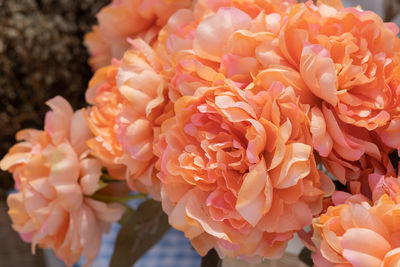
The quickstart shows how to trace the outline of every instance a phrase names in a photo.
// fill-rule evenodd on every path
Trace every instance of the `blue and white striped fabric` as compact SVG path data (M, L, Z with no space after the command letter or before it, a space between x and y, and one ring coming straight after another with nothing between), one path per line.
M201 258L192 247L189 240L185 238L183 233L171 228L168 233L138 261L133 267L193 267L200 266ZM120 227L118 223L113 223L109 234L103 235L103 240L100 252L93 264L94 267L108 267L114 247L114 243ZM83 266L84 260L82 259L75 267Z

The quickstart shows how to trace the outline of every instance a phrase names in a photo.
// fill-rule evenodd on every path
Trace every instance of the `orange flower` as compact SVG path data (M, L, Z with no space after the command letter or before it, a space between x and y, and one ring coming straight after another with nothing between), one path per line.
M111 175L117 178L126 179L132 189L151 193L154 198L159 199L159 190L157 184L157 180L153 174L153 170L156 159L153 152L153 142L157 137L158 129L162 121L169 116L171 109L165 96L165 89L161 66L157 57L149 45L139 38L130 42L135 46L137 50L128 50L120 63L98 70L89 84L89 88L86 94L88 103L93 105L87 118L89 127L95 136L87 142L89 146L108 169Z
M157 53L163 58L164 67L171 78L169 86L169 98L174 102L181 96L192 96L197 88L204 86L211 86L221 75L235 82L237 87L244 89L260 71L269 70L271 80L277 76L282 76L290 82L297 94L301 95L303 103L310 103L315 102L315 98L305 86L298 73L294 69L289 68L289 64L284 58L279 49L279 33L284 21L285 12L289 10L293 1L208 1L204 0L197 3L193 10L181 9L173 15L165 27L161 30L156 48Z
M120 179L126 179L126 170L121 160L123 153L121 145L120 145L115 131L116 123L116 119L122 109L122 105L130 105L120 94L116 85L116 77L118 70L118 65L111 65L98 70L90 81L88 90L86 92L86 101L93 106L88 111L84 113L89 127L94 136L86 142L96 157L102 161L102 164L106 166L111 176Z
M399 101L397 83L394 87L391 81L395 73L395 67L398 63L400 48L400 43L397 36L398 30L394 24L383 23L380 17L375 13L354 8L337 9L323 4L316 6L309 2L293 7L286 24L280 34L280 40L282 52L293 67L299 70L305 82L314 94L333 106L337 115L343 122L371 130L387 125L390 121L392 116L392 109L396 109Z
M390 151L389 147L396 148L400 146L397 128L398 128L399 106L398 74L395 66L399 64L400 44L397 34L397 27L392 24L385 23L374 13L354 8L343 8L339 1L323 1L317 6L310 2L293 6L279 36L281 52L292 67L298 70L310 91L321 100L321 104L312 107L312 130L314 147L323 158L329 170L344 183L348 180L355 180L362 176L362 172L367 166L367 162L376 162L372 164L386 166L386 159L381 153L385 154Z
M99 26L94 26L92 31L85 36L85 44L88 49L91 56L89 63L95 71L96 70L110 64L112 58L120 59L130 46L126 38L132 38L143 37L149 44L157 35L159 30L167 21L170 15L180 8L190 7L192 0L113 0L112 3L102 9L97 16Z
M316 248L313 254L313 258L314 264L318 267L340 266L369 267L385 267L398 266L400 263L400 249L399 236L400 226L398 223L400 211L400 204L393 202L388 195L382 195L372 207L368 202L347 202L341 205L333 207L329 207L327 213L322 215L313 221L314 234L313 238Z
M375 173L385 174L389 172L393 169L387 155L390 150L380 141L376 133L360 127L345 123L339 119L337 115L331 106L324 103L321 109L315 105L311 110L311 130L313 141L314 149L318 151L322 161L329 171L344 184L348 181L354 181L359 180L363 177L365 178L371 173Z
M287 241L292 238L294 233L310 223L313 214L321 212L323 196L333 190L331 182L325 175L318 173L313 155L307 115L308 107L300 104L291 87L286 88L280 83L273 83L266 89L256 77L256 83L242 91L229 81L218 80L213 87L204 87L197 90L194 96L184 96L175 103L175 116L163 123L159 145L160 157L158 164L160 171L158 175L162 183L162 200L164 209L169 216L171 225L184 232L201 256L206 254L209 249L214 247L221 256L253 258L268 257L279 257L284 251Z
M43 248L50 248L54 250L57 256L70 266L83 255L88 260L88 264L94 260L100 248L102 231L106 229L111 223L119 220L126 209L118 203L107 204L94 200L89 197L98 190L101 171L101 163L96 159L88 156L88 148L85 143L91 135L83 117L82 110L74 113L68 102L60 97L56 97L46 102L54 110L46 113L45 130L43 131L29 129L20 131L17 135L17 140L26 140L13 146L0 163L1 169L12 172L19 192L9 195L7 202L10 208L9 213L13 223L13 227L26 242L32 242L32 249L34 253L36 244Z

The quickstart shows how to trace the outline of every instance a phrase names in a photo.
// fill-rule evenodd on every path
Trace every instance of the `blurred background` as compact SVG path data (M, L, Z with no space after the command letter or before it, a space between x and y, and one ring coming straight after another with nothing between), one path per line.
M83 45L83 36L96 21L95 14L111 0L0 0L0 154L1 159L9 149L15 142L14 136L17 131L24 128L42 128L44 115L47 110L44 102L56 95L61 95L68 99L75 109L84 106L84 93L92 73L90 68L87 64L88 55ZM30 245L24 243L11 228L11 223L7 214L6 195L14 187L11 177L8 173L0 171L0 240L5 240L6 244L0 246L0 267L30 267L59 266L47 253L45 258L43 251L37 250L37 256L31 256ZM361 5L365 10L372 10L383 17L385 21L393 21L400 25L400 0L344 0L343 3L347 6ZM274 263L269 266L300 266L289 257L286 261Z
M15 133L19 130L25 128L43 128L43 117L48 108L44 102L56 95L61 95L68 99L75 109L81 107L84 103L84 92L92 73L87 63L88 55L83 45L83 36L96 22L95 14L111 0L0 0L0 149L0 159L15 142ZM0 240L6 240L6 244L0 245L0 267L7 267L34 266L45 267L43 252L37 249L37 256L31 256L30 245L24 243L11 228L11 223L7 214L6 200L6 194L13 186L11 175L5 172L0 171ZM53 267L55 264L47 264Z

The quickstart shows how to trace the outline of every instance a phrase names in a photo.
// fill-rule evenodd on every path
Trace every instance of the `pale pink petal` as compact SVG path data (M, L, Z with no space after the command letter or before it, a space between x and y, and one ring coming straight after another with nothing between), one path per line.
M300 143L293 143L286 146L286 155L287 159L283 162L278 180L274 181L275 187L280 188L285 188L296 185L298 181L308 175L310 170L308 162L311 151L311 147L307 145Z
M235 8L222 8L218 10L217 14L210 16L204 19L197 28L196 31L193 47L196 54L210 60L219 61L221 58L225 43L233 32L240 29L246 29L250 24L251 18L245 13Z
M101 162L96 159L91 158L87 158L80 161L80 175L81 177L79 182L82 188L83 193L86 195L92 195L98 190L100 177L102 174L101 169L102 167Z
M381 264L383 259L386 254L391 248L390 244L381 236L375 232L371 230L362 228L354 228L346 231L342 238L341 242L343 247L343 256L347 259L356 267L379 267Z
M69 136L70 136L69 140L71 145L78 155L81 155L84 151L88 149L86 142L92 137L92 133L90 131L88 127L85 119L83 115L82 110L77 110L74 114L71 119L71 124Z
M244 178L244 181L240 189L236 205L236 210L240 213L242 217L252 225L256 225L260 220L263 215L267 211L265 208L266 198L264 193L264 189L266 184L269 179L266 169L264 161L260 161Z
M317 96L334 106L336 106L338 99L336 92L337 86L336 70L333 62L331 58L325 53L329 53L321 47L317 46L307 46L303 48L300 65L300 72L305 82L313 93Z
M73 110L70 104L63 98L59 96L57 96L45 102L53 110L46 113L45 124L45 130L49 133L52 138L54 143L57 144L61 142L69 137L70 126L70 122L73 115Z
M333 146L333 142L332 139L327 131L325 120L325 119L321 110L317 107L313 107L311 110L312 117L311 120L311 126L310 130L312 134L314 148L318 151L321 156L326 157L328 156L331 151Z

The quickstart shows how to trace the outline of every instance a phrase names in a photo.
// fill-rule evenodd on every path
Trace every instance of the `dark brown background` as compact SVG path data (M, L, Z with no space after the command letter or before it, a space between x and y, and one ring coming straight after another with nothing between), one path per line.
M0 0L0 158L2 158L10 147L15 141L14 136L17 131L24 128L42 128L44 114L48 109L44 102L55 95L61 95L71 102L74 108L78 108L84 105L84 93L92 73L86 62L88 57L86 50L82 44L84 33L90 30L91 26L96 22L95 13L110 0ZM7 208L5 203L6 193L13 185L11 177L8 173L0 171L0 239L3 243L0 247L0 267L16 267L45 266L41 250L35 258L30 255L30 246L24 243L11 228L11 223L6 212Z

